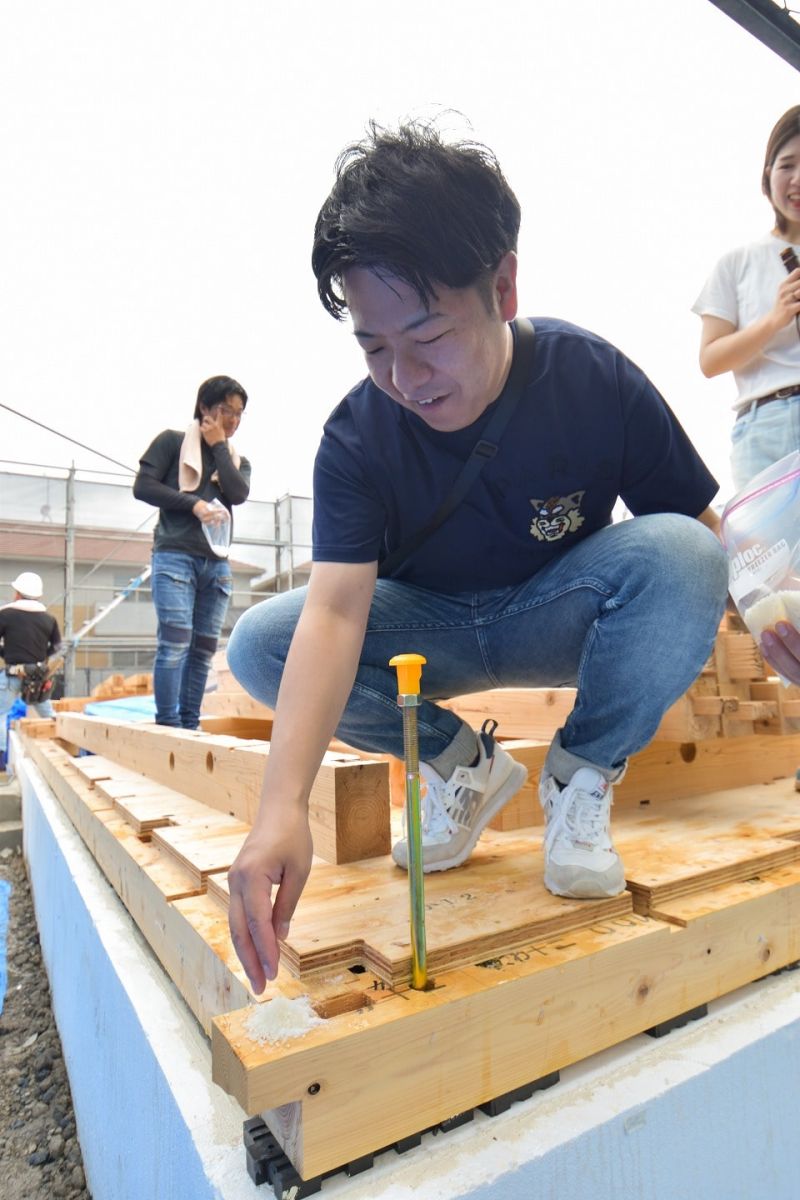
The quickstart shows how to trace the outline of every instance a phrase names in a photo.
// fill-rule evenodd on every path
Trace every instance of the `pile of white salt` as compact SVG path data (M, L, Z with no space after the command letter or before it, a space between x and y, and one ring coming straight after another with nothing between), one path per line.
M784 621L800 629L800 591L789 589L782 589L759 600L744 611L742 615L744 621L753 637L758 640L765 629L774 629L776 622Z
M266 1043L275 1044L301 1036L313 1028L324 1024L323 1019L318 1016L312 1007L309 997L305 995L292 999L279 995L270 1000L255 1006L244 1021L246 1033L254 1040L262 1044Z

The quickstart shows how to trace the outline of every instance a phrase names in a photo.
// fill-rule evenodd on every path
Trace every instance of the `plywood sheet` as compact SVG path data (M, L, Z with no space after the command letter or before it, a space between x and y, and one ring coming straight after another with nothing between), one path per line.
M495 837L482 842L467 864L454 871L425 876L428 967L431 974L494 957L529 941L550 936L633 911L629 894L611 900L577 901L552 896L543 886L540 838ZM302 979L311 973L362 964L393 987L409 983L411 970L408 876L387 857L342 868L323 863L315 865L295 914L282 956L289 969ZM214 876L214 894L225 900L225 884Z
M715 887L706 888L666 900L654 906L651 916L677 925L684 926L703 920L719 912L746 908L761 900L785 889L791 889L800 893L800 862L793 862L788 865Z
M614 839L623 858L629 892L619 913L634 904L639 912L662 915L666 901L747 879L800 861L800 808L791 781L787 781L678 800L660 800L614 810ZM431 974L507 951L526 939L549 936L593 922L609 902L571 901L551 896L542 885L541 833L531 828L523 834L485 834L471 860L458 870L426 876L426 931ZM408 877L385 858L342 868L316 863L296 912L284 952L285 963L301 979L319 971L362 963L391 985L407 983L410 969ZM209 877L208 886L222 902L227 902L227 881L222 874Z
M120 777L120 767L110 760L100 755L91 754L76 758L73 763L76 770L84 779L93 784L99 780L110 779L115 775ZM133 779L138 773L125 771L127 775Z
M216 814L217 819L210 821L194 821L187 824L158 828L153 831L153 841L169 853L188 871L199 887L204 887L209 873L227 870L233 863L249 831L249 826L240 822L222 818L222 814Z
M166 791L157 782L153 781L142 775L130 772L123 777L97 778L94 782L97 792L103 795L113 804L118 798L156 794L159 790Z
M204 822L230 828L231 819L201 803L172 790L153 784L149 788L129 794L123 794L113 799L113 806L138 834L146 834L157 828L194 822ZM101 783L96 786L100 793L105 792L105 783Z
M635 895L638 911L653 912L668 899L743 879L800 860L800 809L791 779L769 784L728 790L690 798L654 801L615 813L613 825L616 846L623 858L628 889Z

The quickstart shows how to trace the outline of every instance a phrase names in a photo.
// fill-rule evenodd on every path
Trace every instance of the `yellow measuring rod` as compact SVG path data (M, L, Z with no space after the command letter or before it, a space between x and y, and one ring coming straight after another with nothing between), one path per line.
M412 987L423 991L428 985L427 972L423 859L421 817L417 712L419 700L422 667L427 660L420 654L399 654L391 659L389 665L396 668L398 683L397 703L402 708L404 749L406 812L406 835L407 839L412 963Z

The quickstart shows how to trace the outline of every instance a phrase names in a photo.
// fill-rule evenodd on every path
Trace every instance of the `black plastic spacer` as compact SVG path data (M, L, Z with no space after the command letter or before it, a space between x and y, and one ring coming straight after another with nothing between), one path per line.
M255 1185L259 1186L269 1182L268 1169L270 1159L259 1157L248 1148L245 1155L246 1161L246 1168L249 1176Z
M259 1118L252 1118L244 1123L244 1131L243 1140L246 1151L253 1154L257 1158L270 1158L280 1156L283 1152L266 1124Z
M306 1197L316 1194L321 1190L322 1176L318 1176L308 1180L303 1180L299 1175L286 1156L282 1154L281 1158L271 1160L268 1166L268 1179L277 1200L302 1200Z
M350 1177L361 1173L372 1168L374 1164L374 1154L368 1154L356 1159L352 1160L345 1165L344 1169L346 1174Z
M507 1111L513 1103L529 1099L537 1090L544 1090L557 1084L560 1078L559 1071L554 1071L532 1082L514 1089L479 1106L480 1110L490 1117L495 1117Z
M474 1110L470 1109L462 1113L458 1114L439 1123L434 1128L434 1132L439 1131L445 1133L449 1132L470 1122L474 1119Z
M254 1116L244 1120L243 1125L243 1131L245 1137L251 1132L254 1132L260 1129L267 1129L266 1124L260 1116Z
M800 970L800 960L798 960L787 964L771 973L771 976L776 976L793 971Z
M399 1154L403 1154L421 1145L422 1139L422 1134L418 1133L401 1139L394 1143L394 1149Z
M709 1014L707 1004L702 1004L696 1007L668 1020L659 1023L644 1031L648 1035L655 1038L659 1038L665 1036L674 1030L681 1028L693 1021L704 1018Z

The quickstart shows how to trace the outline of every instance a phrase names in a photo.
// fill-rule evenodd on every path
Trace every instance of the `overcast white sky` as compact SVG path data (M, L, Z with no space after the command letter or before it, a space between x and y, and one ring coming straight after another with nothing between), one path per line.
M310 492L312 464L322 422L339 398L365 371L349 330L328 317L317 300L309 259L314 218L331 185L335 156L374 116L389 124L404 116L458 109L496 153L523 206L520 277L522 312L572 319L613 340L648 372L678 414L727 492L732 380L704 381L696 364L699 322L689 308L718 254L769 229L771 212L758 187L766 137L777 116L800 99L799 75L705 0L512 0L491 10L485 0L411 0L388 6L369 0L308 0L286 5L260 0L82 0L6 0L0 15L0 203L4 217L0 258L0 399L132 466L156 432L188 422L199 382L210 374L230 373L244 384L251 398L237 443L253 462L253 497ZM104 463L0 409L0 457L102 469Z

